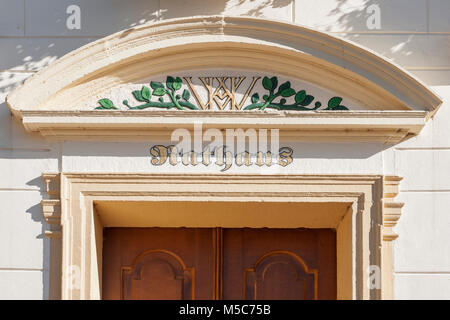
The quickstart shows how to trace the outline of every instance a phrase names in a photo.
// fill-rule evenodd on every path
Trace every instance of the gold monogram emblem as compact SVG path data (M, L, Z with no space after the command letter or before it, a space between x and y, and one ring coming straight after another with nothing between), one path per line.
M198 77L209 94L206 103L203 102L192 82L192 77L184 77L183 79L185 80L198 104L203 110L210 110L214 109L213 105L215 104L220 110L224 110L229 105L231 110L241 110L254 87L256 83L261 77L254 77L248 87L242 99L238 102L235 96L236 92L247 77ZM214 90L213 86L215 80L218 85ZM228 81L229 86L226 85Z

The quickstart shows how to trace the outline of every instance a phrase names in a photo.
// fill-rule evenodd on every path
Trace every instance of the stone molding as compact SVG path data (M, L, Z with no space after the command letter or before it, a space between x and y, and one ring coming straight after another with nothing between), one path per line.
M374 175L310 175L238 175L226 174L222 175L168 174L98 174L66 173L62 176L62 195L68 202L62 213L62 222L64 230L62 241L63 253L60 263L63 269L61 290L63 299L101 299L101 233L102 225L107 223L108 218L94 208L104 201L118 201L125 203L140 201L148 202L159 201L223 201L304 202L325 203L339 202L350 204L347 211L338 225L328 226L337 228L338 240L338 277L341 281L337 296L342 299L393 299L392 239L385 230L391 228L389 206L383 206L397 193L398 183L401 179L397 177ZM366 269L373 264L381 266L382 289L369 290ZM74 265L81 270L81 285L73 288L72 281L68 276Z
M50 238L55 237L61 237L61 216L60 199L45 199L41 201L43 214L45 221L50 225L50 230L45 231L45 236Z
M405 203L395 202L394 199L397 195L399 191L399 185L402 179L402 178L394 176L386 176L384 179L384 190L383 207L383 241L391 241L396 239L399 236L392 230L396 225L401 216L401 211Z
M60 196L60 173L45 173L41 175L44 181L47 195L49 199L43 199L41 202L44 220L49 224L50 230L45 231L45 235L50 238L55 237L61 237L61 202L59 198Z
M23 123L30 131L39 131L41 135L50 140L128 141L145 140L152 138L160 138L169 139L172 131L177 128L193 129L194 124L201 122L204 128L215 128L219 129L234 128L264 128L279 129L281 138L291 139L301 141L378 141L386 143L397 143L411 136L417 135L425 123L426 112L420 111L339 111L307 111L303 112L275 111L260 113L249 111L150 111L116 111L102 110L100 111L78 111L74 113L66 111L23 111Z
M159 199L192 199L210 201L215 198L242 201L251 201L265 199L265 201L289 201L295 199L320 199L324 201L328 199L344 199L355 204L356 216L373 206L376 199L367 199L367 195L376 191L377 181L382 181L382 197L378 198L382 206L382 220L377 223L382 226L382 249L381 258L383 284L381 298L386 299L393 299L393 279L392 242L399 236L392 231L401 215L402 203L395 202L394 199L398 193L401 178L393 176L328 176L286 175L275 176L231 175L179 175L113 174L64 174L64 179L74 186L88 182L83 189L77 188L80 197L92 199L113 199L133 201L137 198L152 201ZM43 216L50 228L44 233L50 240L50 299L57 299L61 298L62 264L62 239L60 191L60 174L54 173L47 173L42 175L50 199L42 199ZM260 190L253 189L247 193L240 191L229 190L225 192L221 189L214 191L221 183L241 185L282 185L299 184L314 186L326 186L331 189L338 188L334 191L294 191L290 189L277 192L264 192L264 188ZM215 186L208 192L204 198L200 198L201 193L197 191L188 191L181 187L176 188L173 192L166 190L161 191L144 189L134 190L123 187L118 189L110 186L120 184L124 186L141 185L159 185L163 182L169 185L186 185L195 184ZM362 186L370 186L370 192L356 192L344 191L347 184L350 188L354 184ZM69 202L79 202L73 193ZM355 292L355 298L364 296Z
M61 213L60 186L60 173L43 173L42 178L45 184L45 190L48 198L41 201L42 211L44 219L48 225L48 229L44 233L46 237L50 239L50 260L49 295L49 299L56 300L61 298L61 284L62 274L61 276L62 260L61 244L62 238Z
M382 278L382 287L386 289L382 291L382 299L393 299L394 285L393 250L393 241L399 236L393 230L401 216L401 211L404 204L396 201L394 199L399 192L399 185L402 179L401 177L393 176L385 176L383 180L383 216L382 239L382 255L383 259L381 264L384 271Z
M137 132L149 135L156 129L161 130L161 119L167 124L190 126L199 117L212 126L238 125L243 128L253 126L255 117L270 126L278 127L283 130L300 130L302 134L321 139L327 128L333 132L328 134L327 139L334 137L366 141L373 139L395 143L419 132L428 118L434 114L442 102L429 88L409 73L369 50L342 39L294 24L247 17L209 16L170 20L138 26L117 33L84 46L68 54L26 81L23 85L8 95L6 101L12 112L24 125L27 130L40 133L49 139L111 139L115 138L132 140L132 134ZM371 109L365 113L350 111L345 113L333 111L323 112L276 113L262 112L253 113L239 112L208 113L193 111L185 112L166 112L162 118L158 113L106 112L82 111L79 107L83 101L119 85L143 80L155 75L202 68L233 68L278 74L307 81L360 102Z

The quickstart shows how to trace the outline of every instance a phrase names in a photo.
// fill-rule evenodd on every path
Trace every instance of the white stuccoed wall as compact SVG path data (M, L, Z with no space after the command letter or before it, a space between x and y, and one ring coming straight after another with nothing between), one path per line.
M284 168L300 173L374 173L395 174L404 177L398 200L406 202L401 220L396 228L400 235L395 244L395 299L439 298L450 299L450 169L450 126L450 0L350 0L346 1L336 0L238 0L222 1L182 0L160 1L138 0L121 1L117 0L0 0L0 204L0 299L44 299L48 297L48 241L42 236L46 227L41 217L40 201L43 191L40 176L42 172L73 171L156 172L156 168L149 166L148 147L153 143L50 143L37 136L25 132L21 125L13 119L4 102L5 96L25 79L71 50L109 34L150 21L187 16L216 14L257 16L297 23L319 29L361 44L387 57L416 75L435 90L445 100L442 108L428 124L420 136L390 148L376 144L314 144L300 143L290 144L295 150L295 166ZM81 8L81 30L68 30L66 8L74 4ZM369 29L367 8L375 10L380 9L380 28ZM189 169L197 172L206 168L197 167ZM175 170L187 170L180 167Z

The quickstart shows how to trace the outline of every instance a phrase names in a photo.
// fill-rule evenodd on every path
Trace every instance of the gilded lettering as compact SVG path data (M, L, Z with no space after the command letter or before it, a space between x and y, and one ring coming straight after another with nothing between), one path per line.
M168 147L169 159L169 163L173 166L177 165L178 161L178 148L172 145Z
M210 164L211 152L208 148L204 150L202 154L202 161L203 165L208 166Z
M158 166L162 165L166 162L168 154L167 148L164 146L160 145L156 145L152 147L151 146L150 153L152 157L151 162L153 165Z
M252 164L250 154L248 151L246 151L236 155L235 160L235 162L237 166L241 166L244 164L246 165L244 166L249 166Z
M292 154L293 156L293 151L291 148L287 147L281 147L280 150L278 157L278 164L284 167L292 163L293 161Z

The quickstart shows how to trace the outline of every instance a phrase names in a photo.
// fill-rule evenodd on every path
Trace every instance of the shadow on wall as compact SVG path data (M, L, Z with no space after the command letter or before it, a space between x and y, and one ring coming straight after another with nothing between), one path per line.
M16 243L14 246L10 246L5 250L11 250L13 247L23 252L5 252L5 256L30 256L29 261L34 268L38 267L42 269L42 298L48 299L49 281L49 240L45 236L45 232L48 227L42 215L42 211L40 200L45 197L45 187L40 176L40 171L47 171L47 168L39 169L42 164L47 163L53 155L48 151L0 147L0 188L2 191L2 199L5 199L8 203L0 208L1 220L7 223L3 229L2 239ZM43 251L38 254L42 256L42 263L35 260L36 256L36 252L28 252L39 248ZM14 265L17 267L22 267L22 265ZM38 293L32 293L33 297ZM2 130L4 128L0 128L0 135Z
M326 21L328 22L324 29L325 31L334 32L350 32L358 30L368 31L368 19L373 11L371 9L374 5L379 7L381 13L382 1L378 0L360 0L356 1L340 0L334 0L333 6L330 6Z
M22 84L26 78L33 74L31 73L22 73L4 72L0 72L0 103L4 102L7 95L14 90L14 89Z
M170 1L165 1L160 3L161 19L167 19L194 16L207 15L235 15L259 17L270 17L273 19L281 19L283 20L291 18L291 14L280 17L270 12L274 10L278 11L286 11L290 12L292 3L295 0L265 0L261 1L251 0L230 0L226 1L222 0L212 0L206 2L202 0L174 0ZM181 10L178 8L184 8Z
M2 72L0 76L0 180L0 187L14 195L21 193L23 198L30 195L29 199L23 199L12 208L18 208L7 213L20 217L10 219L10 221L17 221L29 217L33 223L27 223L22 226L18 225L12 225L8 227L10 236L24 244L24 251L30 241L42 241L43 255L42 263L43 275L42 281L43 289L43 298L48 300L49 286L49 241L44 234L47 229L47 225L42 216L42 211L39 198L45 198L45 187L40 176L40 171L50 171L48 162L57 161L52 151L52 146L36 134L28 133L20 123L12 117L11 113L4 100L6 95L23 82L31 74L27 73L18 73ZM27 181L29 176L37 177ZM41 196L35 196L37 191ZM19 216L27 216L23 218Z
M124 37L133 30L136 26L153 21L180 18L196 16L222 15L239 16L266 17L277 20L284 20L288 22L292 22L292 13L293 7L292 5L295 0L264 0L260 1L254 0L211 0L207 1L201 0L173 0L169 1L160 1L159 6L159 12L157 16L153 16L149 19L144 17L138 21L122 27L128 28L122 32ZM128 18L123 22L129 22Z
M133 31L134 27L150 22L165 19L217 14L250 16L291 22L294 8L297 23L319 30L331 32L341 32L340 36L361 44L408 68L416 54L419 59L427 50L417 35L398 35L362 34L357 32L394 30L398 28L403 31L423 31L426 27L420 18L424 13L421 7L408 10L403 9L406 1L363 0L328 0L324 1L266 0L259 1L253 0L182 0L160 1L159 7L155 2L140 0L133 0L129 3L112 0L109 6L99 6L104 1L80 2L82 23L79 29L67 30L66 19L70 16L66 12L67 3L61 2L47 15L50 22L38 22L33 20L33 15L28 12L27 19L32 19L37 28L26 33L36 38L10 39L1 39L0 44L1 59L0 60L0 70L25 71L37 71L49 65L62 56L82 46L112 33L123 30L123 37ZM13 83L21 80L30 74L8 74L8 81ZM377 19L370 18L376 14L377 9L381 14L380 30L378 30ZM55 36L67 36L72 38L50 38ZM0 78L0 87L4 87L3 83L4 79ZM39 11L39 7L26 9L35 9ZM449 43L445 48L450 47Z
M49 297L49 272L50 266L49 262L50 258L50 240L45 236L45 232L47 229L47 225L42 216L42 209L41 204L36 204L25 211L28 213L33 221L42 224L42 233L36 236L36 239L42 239L43 243L43 281L42 279L43 285L43 299L48 301Z
M241 15L259 17L269 17L274 19L291 20L292 14L292 0L213 0L209 1L199 0L182 0L160 1L159 7L153 2L145 0L133 0L129 3L113 0L106 6L102 5L103 1L86 1L80 2L80 24L79 29L68 29L66 24L71 15L66 12L68 5L65 1L56 4L51 13L34 2L30 2L30 7L26 9L26 18L30 25L25 34L25 38L5 38L0 40L0 104L4 101L4 96L31 74L25 71L33 72L38 71L48 66L64 55L80 47L107 35L123 30L124 36L132 31L134 27L150 22L159 20L204 15ZM47 21L35 18L40 14L47 17ZM51 38L56 36L61 38Z
M399 1L397 5L393 1L373 0L360 0L356 1L340 0L334 0L334 6L327 15L328 24L322 27L324 31L333 32L351 32L351 34L342 35L347 39L357 42L361 35L356 32L367 32L394 31L397 29L404 31L423 31L426 27L425 22L415 18L415 14L420 17L421 13L416 14L413 12L420 11L421 7L408 10L404 7L403 1ZM406 40L403 37L391 47L387 48L383 44L385 37L382 35L377 35L368 42L361 43L373 49L384 56L394 58L394 55L410 56L414 53L411 47L407 45L413 43L414 35L409 35ZM414 22L407 21L413 18Z
M428 18L427 13L427 2L423 0L416 1L404 0L389 1L383 0L327 0L318 2L317 5L311 6L305 8L306 11L303 15L302 6L302 1L296 2L297 10L296 20L310 17L315 23L310 25L324 31L335 32L410 32L420 31L423 32L427 31Z
M48 151L33 150L23 149L0 148L0 188L3 194L7 198L1 198L12 202L5 206L9 206L13 209L4 211L5 207L0 208L0 211L3 216L1 220L8 222L7 228L3 237L17 243L14 247L19 248L24 252L16 253L19 256L30 256L35 257L36 253L26 252L33 249L42 248L42 283L43 290L42 295L44 299L48 299L49 287L49 268L50 246L49 239L45 237L45 232L49 228L42 215L42 210L40 200L46 197L45 186L40 176L40 171L47 171L47 169L33 169L34 165L38 167L47 162L53 155ZM5 255L13 256L15 252L6 252ZM34 265L34 260L30 257L30 262ZM29 181L30 177L34 177Z
M340 37L352 41L370 49L408 70L429 85L449 85L449 61L450 39L446 35L429 33L429 10L427 1L416 1L400 0L396 1L374 0L328 0L317 2L317 8L309 7L310 11L309 16L301 14L301 1L296 2L296 17L297 23L304 24L323 31L336 33ZM433 5L438 7L442 5L437 3ZM432 55L433 59L429 59Z

